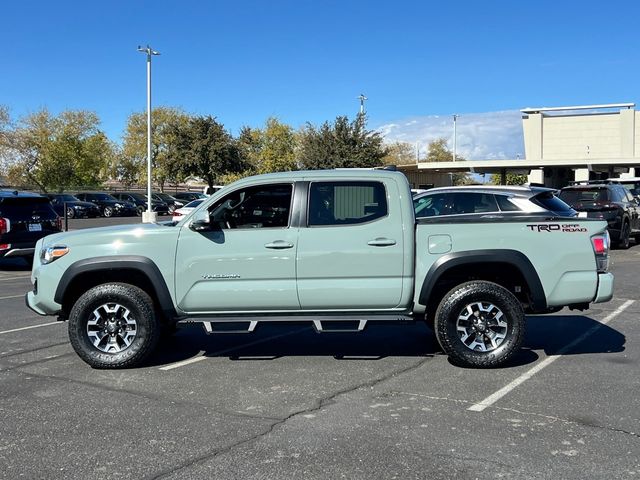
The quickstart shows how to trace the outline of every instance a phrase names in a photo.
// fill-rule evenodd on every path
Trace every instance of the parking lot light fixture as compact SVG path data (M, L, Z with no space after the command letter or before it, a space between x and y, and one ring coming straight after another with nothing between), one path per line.
M142 221L145 223L153 223L156 219L152 209L152 198L151 185L152 179L151 152L152 139L151 126L151 59L153 55L160 55L160 53L154 50L148 45L145 47L138 46L138 51L147 54L147 198L147 211L143 213Z

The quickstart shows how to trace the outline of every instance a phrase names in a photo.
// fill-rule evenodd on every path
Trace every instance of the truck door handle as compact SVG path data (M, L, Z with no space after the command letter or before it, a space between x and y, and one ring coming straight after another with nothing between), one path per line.
M375 239L368 242L369 247L370 246L374 246L378 247L391 246L396 244L395 240L382 237L379 237Z
M274 249L285 249L292 248L294 245L291 243L282 240L278 240L273 242L265 244L265 248Z

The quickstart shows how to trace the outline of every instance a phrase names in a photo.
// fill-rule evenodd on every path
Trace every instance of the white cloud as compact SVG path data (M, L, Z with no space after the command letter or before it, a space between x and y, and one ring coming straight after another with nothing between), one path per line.
M457 153L468 160L501 159L515 159L518 155L524 159L524 146L522 128L521 112L516 110L492 112L460 114L457 120ZM384 135L386 142L401 141L410 143L414 145L419 142L421 159L426 156L429 142L439 138L446 138L449 149L453 149L453 120L451 116L433 116L414 117L383 125L375 129Z

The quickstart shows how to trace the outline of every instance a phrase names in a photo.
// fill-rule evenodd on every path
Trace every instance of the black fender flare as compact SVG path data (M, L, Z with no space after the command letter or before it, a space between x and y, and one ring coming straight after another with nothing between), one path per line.
M420 292L419 303L426 306L430 296L442 276L452 268L467 264L486 264L495 263L508 264L519 270L527 284L531 293L533 311L544 311L547 307L546 297L538 274L528 257L519 251L506 249L464 251L446 254L440 257L431 267L427 273Z
M55 292L54 301L59 304L63 303L65 294L67 290L77 276L88 272L115 271L123 269L138 271L147 277L155 291L155 295L158 300L160 308L169 318L175 318L177 314L168 288L164 278L157 265L150 259L144 256L130 255L125 256L105 256L88 258L77 261L72 264L66 269L59 282Z

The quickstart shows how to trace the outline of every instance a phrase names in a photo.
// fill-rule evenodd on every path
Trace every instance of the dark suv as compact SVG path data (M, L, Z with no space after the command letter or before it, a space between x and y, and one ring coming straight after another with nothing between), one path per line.
M147 210L148 206L147 195L139 192L119 192L112 194L117 199L135 205L137 214L141 216L143 212ZM152 194L152 202L151 206L153 211L161 215L169 215L169 207L165 202L154 199Z
M90 202L84 202L70 194L47 194L46 196L49 198L54 209L59 216L63 217L65 206L67 211L67 217L70 218L99 217L101 213L100 209L94 204Z
M60 218L53 209L47 197L27 192L7 191L0 190L0 258L20 256L26 257L33 256L36 242L41 238L61 231L61 222Z
M74 195L80 200L86 202L90 202L96 205L100 209L101 213L104 217L121 216L131 216L136 215L136 209L134 205L128 202L120 201L107 193L97 192L84 192Z
M616 182L602 181L604 182L591 182L564 187L558 196L585 217L607 220L608 228L612 241L620 248L625 249L629 247L630 237L634 237L637 243L640 239L640 206L631 193L620 184Z

